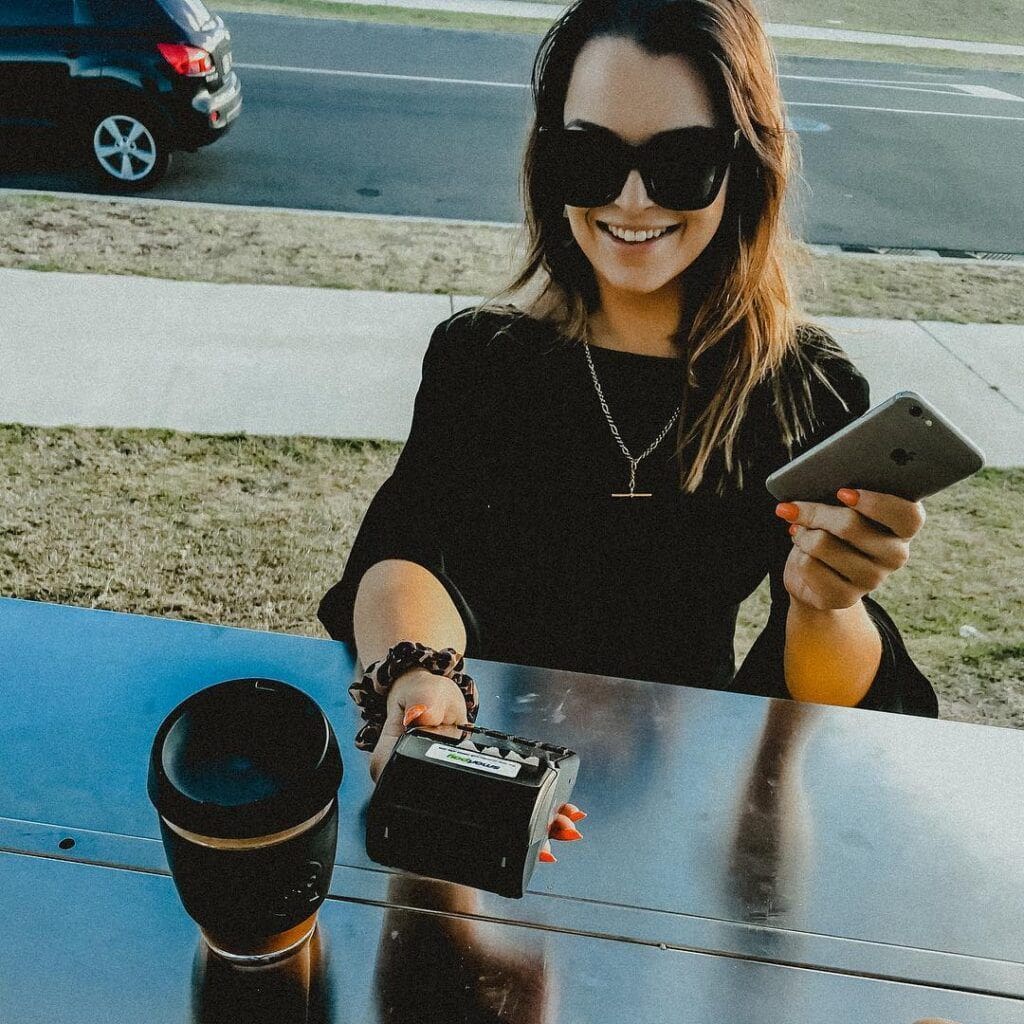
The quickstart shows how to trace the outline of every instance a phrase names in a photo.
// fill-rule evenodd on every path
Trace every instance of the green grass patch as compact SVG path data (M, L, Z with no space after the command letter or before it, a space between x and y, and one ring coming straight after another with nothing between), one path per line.
M164 430L39 428L0 425L0 588L6 596L323 637L315 612L321 595L339 578L367 503L391 470L402 447L398 443L311 438L189 434ZM1024 492L1024 470L987 470L926 501L928 523L913 544L913 559L875 594L898 623L914 658L939 691L943 718L1024 728L1024 653L1019 636L1019 610L1024 604L1024 541L1018 527ZM768 613L766 587L762 586L742 608L736 650L743 656ZM981 637L961 637L963 625L973 626Z

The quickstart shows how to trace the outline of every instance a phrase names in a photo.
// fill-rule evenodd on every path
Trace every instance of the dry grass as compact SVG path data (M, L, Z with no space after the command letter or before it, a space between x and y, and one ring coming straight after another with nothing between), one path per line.
M519 228L439 221L238 210L9 194L0 196L0 267L151 276L182 280L276 284L482 296L509 279L514 261L522 254ZM1024 323L1024 264L975 264L883 256L813 255L801 247L793 254L794 277L808 313L975 322Z
M399 444L295 437L211 436L161 431L0 427L0 589L9 596L322 637L315 613L320 596L340 575L366 505L401 451ZM899 624L914 658L939 689L943 718L1024 728L1024 649L1019 636L1020 609L1024 606L1024 542L1018 528L1024 489L1024 470L987 470L926 502L930 520L914 546L914 559L876 594ZM768 612L764 586L742 609L737 652L744 654ZM962 625L973 625L984 637L961 638Z

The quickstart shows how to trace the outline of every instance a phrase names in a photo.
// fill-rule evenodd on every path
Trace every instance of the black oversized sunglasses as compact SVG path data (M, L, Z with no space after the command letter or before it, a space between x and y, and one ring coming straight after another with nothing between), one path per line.
M620 194L631 169L639 168L648 196L660 207L678 211L703 209L717 197L741 133L738 128L694 126L658 133L640 145L627 143L608 129L595 125L581 129L542 126L538 128L537 147L538 164L544 177L557 191L559 201L572 206L595 207L610 203Z

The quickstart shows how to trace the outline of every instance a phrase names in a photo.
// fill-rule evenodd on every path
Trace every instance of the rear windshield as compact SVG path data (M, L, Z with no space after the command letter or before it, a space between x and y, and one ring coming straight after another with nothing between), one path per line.
M0 0L0 27L40 27L69 26L73 25L72 10L72 0Z
M214 19L203 0L159 0L160 5L165 9L175 22L196 31L208 28Z
M79 10L85 17L86 23L111 28L141 28L164 25L168 16L179 27L195 31L206 29L214 20L202 0L78 0ZM0 0L0 8L9 1ZM39 0L26 0L36 4Z
M165 24L165 16L155 0L78 0L79 11L87 24L104 27L129 28L137 28Z

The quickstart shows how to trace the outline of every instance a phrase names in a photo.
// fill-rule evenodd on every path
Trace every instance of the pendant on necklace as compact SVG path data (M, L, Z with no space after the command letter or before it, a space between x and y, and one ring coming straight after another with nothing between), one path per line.
M645 498L653 496L652 493L639 493L635 492L636 476L636 468L643 455L635 459L627 454L627 459L630 465L630 492L626 493L612 493L610 497L617 498Z

